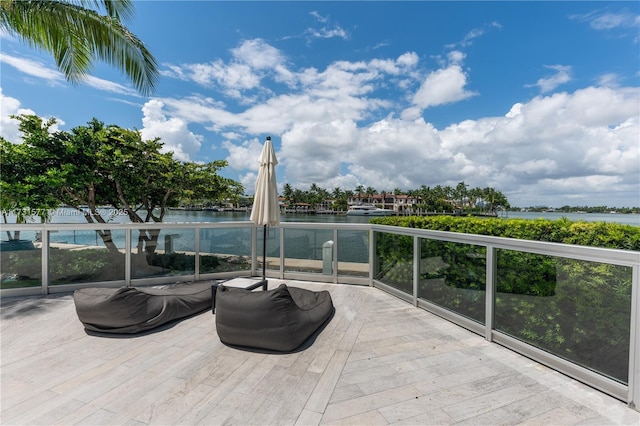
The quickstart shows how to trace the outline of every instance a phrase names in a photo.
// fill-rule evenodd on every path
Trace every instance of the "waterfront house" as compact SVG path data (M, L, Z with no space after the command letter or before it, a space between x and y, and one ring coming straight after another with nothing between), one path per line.
M379 194L362 194L360 195L356 194L349 198L348 201L349 206L356 205L368 204L385 209L392 210L397 213L409 212L413 210L414 206L421 202L421 197L403 194L385 193Z

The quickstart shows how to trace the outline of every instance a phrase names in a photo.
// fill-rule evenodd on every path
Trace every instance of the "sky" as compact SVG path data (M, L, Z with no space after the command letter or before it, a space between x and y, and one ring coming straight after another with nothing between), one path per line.
M21 138L13 114L29 113L58 119L57 129L68 130L96 118L106 123L140 130L144 139L160 137L166 149L183 161L205 162L226 159L229 165L220 174L242 182L248 195L254 192L259 155L266 137L271 135L279 162L276 173L280 190L286 184L304 190L314 184L327 189L353 190L359 185L386 192L465 183L469 188L492 187L502 192L513 206L585 206L640 207L640 2L548 2L429 2L359 2L136 1L134 17L126 26L146 44L160 65L161 77L156 91L149 97L140 96L120 72L98 61L88 79L76 87L67 83L48 54L40 52L5 34L0 34L0 136L17 143Z

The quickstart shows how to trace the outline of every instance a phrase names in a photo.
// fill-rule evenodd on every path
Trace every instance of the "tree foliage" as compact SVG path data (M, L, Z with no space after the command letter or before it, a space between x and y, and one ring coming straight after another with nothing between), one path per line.
M123 24L133 16L134 6L132 0L0 0L0 29L18 38L28 45L48 52L52 54L58 68L71 83L76 84L84 79L96 59L103 61L121 70L144 96L153 91L159 75L156 60L141 40Z
M392 191L378 191L375 187L359 185L353 190L343 190L337 186L331 192L312 182L309 190L294 189L289 183L284 184L283 196L289 205L294 205L298 203L307 203L313 208L317 208L320 204L330 199L333 203L333 209L339 211L346 211L349 206L349 199L357 198L362 203L372 204L376 202L374 196L380 194L385 199L390 199L402 195L408 195L416 198L417 202L409 207L414 211L435 212L452 212L456 210L464 212L484 212L494 213L499 209L506 209L510 207L507 197L500 191L490 187L482 188L478 187L469 189L467 184L462 181L455 187L437 185L433 188L423 185L419 188L405 191L395 187Z
M20 121L20 129L24 135L22 143L16 144L1 140L2 183L3 197L20 207L42 212L62 204L80 210L88 223L104 223L110 220L99 208L105 206L124 213L133 223L162 222L168 208L177 206L182 199L200 197L213 199L241 191L243 186L233 180L221 177L217 172L227 164L221 160L203 164L177 161L171 152L163 152L163 144L159 139L142 140L140 132L102 123L96 119L68 131L51 132L54 119L45 121L34 115L14 117ZM150 229L141 233L140 244L146 242L145 250L153 253L158 232ZM109 231L102 231L101 235L108 247L112 247Z

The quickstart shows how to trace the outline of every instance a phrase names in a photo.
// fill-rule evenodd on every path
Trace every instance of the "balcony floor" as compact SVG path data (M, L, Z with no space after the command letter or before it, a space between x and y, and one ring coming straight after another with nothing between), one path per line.
M331 291L337 314L309 348L292 354L280 355L243 351L222 345L216 333L214 317L208 312L170 325L159 331L135 337L107 338L87 335L77 317L71 295L15 299L4 298L1 310L1 424L164 425L273 424L284 425L347 424L351 425L404 424L590 424L595 425L640 424L640 414L619 401L579 383L451 323L374 288L287 281L290 285ZM270 279L271 289L282 281Z

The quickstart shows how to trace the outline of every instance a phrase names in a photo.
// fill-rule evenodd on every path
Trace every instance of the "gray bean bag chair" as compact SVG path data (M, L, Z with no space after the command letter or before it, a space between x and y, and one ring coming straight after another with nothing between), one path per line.
M164 288L148 288L132 287L110 288L90 288L75 290L74 299L77 315L87 330L108 333L125 333L130 334L146 331L176 319L182 318L211 309L212 301L211 283L182 283L168 286Z
M224 344L284 352L289 352L300 346L331 317L334 309L329 291L316 292L282 284L274 290L252 292L245 289L219 286L216 295L216 328L220 339Z

